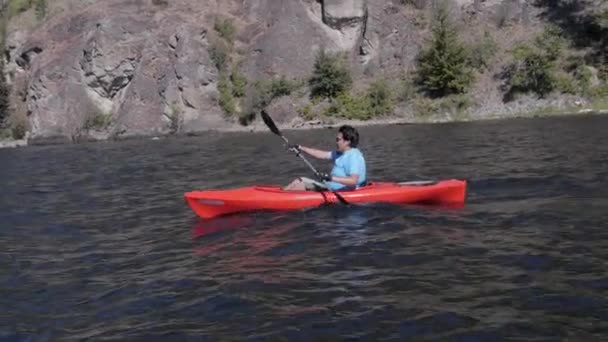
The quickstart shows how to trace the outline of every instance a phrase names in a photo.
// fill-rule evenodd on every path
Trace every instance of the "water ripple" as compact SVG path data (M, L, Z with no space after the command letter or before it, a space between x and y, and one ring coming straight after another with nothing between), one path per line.
M8 181L0 195L0 340L245 340L396 340L423 339L461 341L605 339L608 332L608 243L608 207L607 174L598 161L608 158L607 118L600 117L482 123L362 128L362 143L374 178L402 180L415 179L466 178L469 182L468 203L463 209L389 205L329 206L287 213L260 212L199 221L183 202L183 192L198 188L234 187L246 184L282 184L309 171L301 161L286 153L277 137L266 133L232 133L154 141L148 140L64 146L45 146L0 151L0 176ZM333 144L333 131L289 132L291 140L310 145ZM330 166L316 161L321 168Z

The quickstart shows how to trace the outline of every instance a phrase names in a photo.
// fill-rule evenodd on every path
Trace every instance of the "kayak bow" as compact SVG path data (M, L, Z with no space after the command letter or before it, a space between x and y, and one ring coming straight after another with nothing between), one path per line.
M268 210L281 211L305 209L319 206L328 203L340 203L333 191L287 191L276 185L261 185L219 190L213 189L187 192L184 196L189 207L201 218L210 218L222 215L234 213L261 210ZM365 186L356 190L348 191L336 191L350 203L371 203L416 204L459 205L465 202L467 181L451 179L434 182L372 182Z

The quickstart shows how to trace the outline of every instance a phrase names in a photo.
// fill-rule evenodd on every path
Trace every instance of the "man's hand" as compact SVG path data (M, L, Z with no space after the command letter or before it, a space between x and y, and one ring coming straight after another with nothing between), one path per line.
M319 172L315 175L317 176L319 180L324 181L330 181L332 180L332 176L326 173L323 173Z
M289 150L294 152L296 153L300 153L301 149L301 146L297 144L290 144L287 146Z

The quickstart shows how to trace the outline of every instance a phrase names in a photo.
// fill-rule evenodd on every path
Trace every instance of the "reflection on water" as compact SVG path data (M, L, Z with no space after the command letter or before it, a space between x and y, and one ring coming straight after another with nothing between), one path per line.
M0 177L5 180L0 197L0 339L12 340L115 339L122 340L249 339L322 340L402 340L428 338L435 340L604 340L608 331L608 273L605 266L608 259L608 190L603 162L608 156L607 117L581 117L464 124L379 127L362 128L362 144L373 179L404 180L463 178L469 181L467 204L459 208L384 205L328 206L284 213L262 212L235 215L200 221L186 205L182 194L193 189L234 187L250 184L285 184L295 176L309 173L307 166L284 150L276 136L255 132L162 140L38 147L0 151ZM331 129L307 132L288 132L291 141L316 146L333 145ZM321 170L330 166L322 161L314 161Z

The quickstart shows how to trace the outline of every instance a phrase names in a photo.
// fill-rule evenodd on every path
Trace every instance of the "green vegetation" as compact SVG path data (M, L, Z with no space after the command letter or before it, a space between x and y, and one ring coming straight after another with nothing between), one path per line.
M456 94L437 99L433 99L425 97L417 97L412 102L413 108L417 116L423 118L427 118L434 115L448 113L452 115L452 117L461 118L466 117L466 111L472 104L470 97L465 94Z
M210 58L214 64L214 65L220 72L224 71L230 62L231 61L230 57L231 49L229 45L224 42L220 41L216 41L211 44L209 51Z
M48 8L47 0L9 0L6 6L6 10L7 18L10 18L16 15L18 15L34 7L36 13L36 17L40 22L46 17Z
M474 81L472 71L468 65L468 55L463 44L458 41L458 32L449 20L449 11L447 2L443 1L436 13L432 29L432 39L428 47L422 49L418 57L418 63L417 80L422 89L426 91L433 97L441 97L453 94L465 93Z
M41 21L46 17L47 13L47 1L45 0L36 0L35 7L36 14L36 18L40 21Z
M508 95L519 93L535 92L542 97L552 91L555 86L555 81L554 74L556 67L555 60L543 51L525 44L519 44L513 51L514 62L509 65L508 78Z
M372 83L365 97L369 104L369 111L372 116L377 116L389 114L393 111L394 107L394 95L390 88L388 84L385 80L381 79L376 81Z
M174 134L180 131L182 127L183 123L183 112L181 108L179 106L175 100L174 103L173 101L169 107L170 111L170 112L168 116L170 120L170 130L171 134Z
M388 83L383 79L379 79L371 83L366 92L361 93L357 92L353 94L349 92L343 92L339 94L325 111L325 115L349 119L366 120L379 116L391 114L394 108L395 102L395 95L390 88Z
M333 54L327 53L324 49L320 49L316 57L313 69L312 75L309 80L309 85L312 98L318 97L332 99L344 92L348 91L352 85L352 78L346 62L344 56L337 54Z
M24 137L27 129L27 122L24 114L11 113L10 96L11 90L4 76L4 63L0 61L0 138L11 137L15 139L20 139ZM41 22L47 17L48 11L48 4L47 0L8 0L0 14L0 49L4 51L8 23L11 18L29 10L33 8L37 22Z
M546 30L534 39L532 44L520 43L512 50L513 61L507 65L505 72L508 87L507 98L511 100L517 93L536 93L541 98L554 91L567 94L577 94L587 96L596 96L597 90L591 86L592 73L589 66L585 65L583 59L571 54L568 49L568 42L563 36L562 31L555 26L547 26Z
M247 78L237 69L234 69L232 73L231 74L230 78L232 85L232 93L234 97L240 98L244 96L248 82Z
M494 58L498 51L498 46L488 31L485 31L482 40L478 43L471 46L467 56L467 64L472 68L483 72L484 71L489 69L491 65Z
M15 120L10 126L11 133L13 138L16 139L22 139L25 137L26 131L26 125L25 120Z
M262 81L256 81L253 85L253 100L252 111L258 111L269 105L273 100L282 96L288 96L303 85L302 81L294 80L287 80L284 75L278 78Z
M9 0L7 6L7 12L9 17L19 14L26 11L32 6L33 2L32 0Z
M167 7L169 3L168 4L168 0L152 0L152 4L161 7Z
M246 77L235 67L229 77L226 72L220 72L220 76L218 82L219 100L219 104L226 114L230 116L239 113L239 99L244 97L246 92L246 88L248 81Z
M10 89L6 81L4 74L4 63L0 61L0 128L5 126L5 121L9 115L9 110L10 106L9 101Z
M220 74L220 77L218 81L219 100L219 104L226 114L231 115L235 113L236 111L235 105L235 101L232 90L232 85L229 78L224 74Z
M4 72L4 61L0 59L0 139L4 139L13 136L9 124L8 119L10 115L10 88L6 80ZM2 11L0 14L0 50L5 51L6 28L8 20L6 11Z
M101 130L105 129L110 125L112 121L112 117L110 113L106 114L99 111L95 111L86 119L83 128L86 130Z
M219 96L218 103L226 115L230 116L239 113L239 98L245 96L245 88L247 84L247 79L239 71L237 66L233 66L234 37L236 33L236 29L231 20L218 18L215 23L214 30L218 35L218 39L212 39L209 51L210 58L219 72L218 87Z
M234 39L234 36L236 32L236 28L233 24L232 20L228 19L219 19L215 21L214 30L224 39L229 43L232 44Z
M338 95L325 112L325 115L334 117L338 117L348 119L353 119L366 120L372 117L369 107L369 102L367 98L358 94L351 95L350 93L343 92Z

